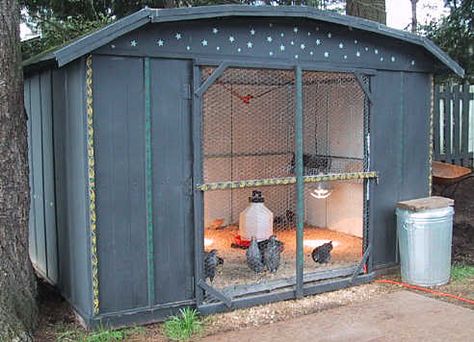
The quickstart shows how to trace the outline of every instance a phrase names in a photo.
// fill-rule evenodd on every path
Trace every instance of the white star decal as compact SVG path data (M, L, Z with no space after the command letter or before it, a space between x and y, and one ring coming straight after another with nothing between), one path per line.
M232 36L229 36L229 40L232 44L235 40L236 39Z
M368 51L370 49L367 47L365 47L365 51Z
M339 48L342 49L343 49L344 46L342 42L339 43Z
M273 23L269 23L269 27L273 27Z
M380 53L379 52L378 49L375 49L374 52L376 54Z
M393 55L391 58L392 63L393 62L395 62L395 58Z
M319 27L316 27L315 30L318 31L319 31Z
M347 55L344 55L343 58L346 59L347 59Z
M207 39L206 41L205 39L201 41L202 46L207 46L208 44Z
M270 51L269 54L271 56L273 56L273 51Z
M116 46L113 44L112 43L110 47L113 49L115 49Z
M241 52L241 48L238 48L237 51L240 52Z
M217 28L213 28L212 31L213 34L217 34L219 30Z
M251 36L252 35L255 35L255 31L256 33L255 29L252 28L250 31Z
M284 45L280 45L280 49L281 51L285 51L285 46Z
M284 33L283 32L279 34L281 35L279 36L284 37Z
M307 32L307 36L311 36L311 32Z
M158 46L164 46L164 41L161 39L157 41Z
M320 39L317 39L316 42L317 45L320 45L321 43Z
M416 65L415 64L415 60L412 60L411 63L412 66Z
M329 57L329 52L325 51L327 52L324 52L324 57L327 58Z
M310 51L310 55L313 56L314 52L312 51Z
M180 40L182 37L181 33L176 33L175 38L178 40Z
M296 27L294 27L293 30L294 33L297 33L298 32L298 28Z
M273 40L271 36L269 36L266 38L267 42L272 42L272 40Z
M291 41L290 44L293 45L294 45L294 41Z
M296 59L300 58L299 57L297 53L294 57Z
M217 45L216 50L219 51L220 49L219 45L218 47Z
M329 32L327 35L328 38L331 38L332 36L333 35Z
M251 42L247 42L247 48L249 48L249 49L253 47L253 43Z
M382 57L380 57L380 61L383 62L384 60L384 58Z
M189 45L185 47L187 48L186 49L189 51L191 48Z
M303 51L305 48L305 44L301 44L300 47Z
M132 47L136 47L137 45L137 41L136 40L132 40L131 42L130 40L130 44Z
M356 54L357 57L361 57L359 56L361 55L359 51L357 51Z
M358 41L356 40L354 40L354 44L358 44Z

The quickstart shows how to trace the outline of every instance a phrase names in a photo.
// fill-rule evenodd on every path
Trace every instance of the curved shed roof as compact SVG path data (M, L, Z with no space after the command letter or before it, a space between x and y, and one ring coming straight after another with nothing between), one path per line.
M220 5L215 6L169 9L156 9L146 8L119 20L99 30L74 41L58 49L33 58L25 62L25 67L45 62L56 61L59 67L63 66L80 57L87 54L121 36L149 23L157 23L216 18L233 17L265 17L298 18L321 21L370 32L393 39L402 41L422 47L443 64L446 68L461 77L465 75L462 67L452 59L429 39L411 33L390 28L382 24L356 17L342 15L331 12L318 10L312 7L298 6L260 6L238 5Z

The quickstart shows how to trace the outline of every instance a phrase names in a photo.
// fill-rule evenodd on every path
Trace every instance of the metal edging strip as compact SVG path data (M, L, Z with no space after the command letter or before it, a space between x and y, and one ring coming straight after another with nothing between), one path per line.
M296 176L296 194L297 198L296 209L296 248L297 252L296 259L296 298L303 298L303 269L304 257L303 253L304 217L304 189L303 166L303 79L301 66L297 66L295 70L296 95L295 112L295 146L296 166L295 170Z
M153 305L155 301L155 290L154 267L154 246L153 207L152 162L151 139L151 87L150 64L150 58L146 57L144 60L144 94L145 136L145 165L146 207L146 224L147 254L147 276L148 302L149 306Z
M95 180L95 163L94 140L94 123L93 100L93 77L92 56L88 55L86 59L86 102L87 124L87 147L88 169L88 184L89 206L90 243L92 283L93 307L93 314L96 315L99 313L100 302L99 301L99 285L98 266L96 226L96 203Z

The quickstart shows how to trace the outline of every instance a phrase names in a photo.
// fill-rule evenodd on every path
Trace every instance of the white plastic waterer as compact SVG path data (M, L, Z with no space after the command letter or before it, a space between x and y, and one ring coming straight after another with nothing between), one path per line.
M264 204L264 198L262 195L261 191L254 190L249 198L250 205L245 210L240 213L239 222L239 233L241 239L249 241L254 235L258 241L267 240L273 233L273 214Z

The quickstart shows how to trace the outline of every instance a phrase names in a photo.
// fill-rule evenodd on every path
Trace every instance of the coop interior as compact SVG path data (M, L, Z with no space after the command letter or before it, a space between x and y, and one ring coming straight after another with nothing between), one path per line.
M215 189L211 187L204 192L204 245L206 253L214 249L221 259L211 283L214 287L222 289L295 277L296 269L296 185L288 180L295 176L295 76L292 70L230 68L225 71L203 95L203 178L205 184L247 181L236 188L222 186ZM364 172L364 137L367 108L366 98L358 80L353 74L305 71L303 75L303 172L305 177L304 196L304 268L305 276L324 270L343 268L357 264L361 260L364 234L364 181L354 180L315 182L310 176ZM277 270L272 272L263 264L263 269L255 271L248 262L249 240L254 236L257 242L264 242L274 234L281 245ZM213 72L213 68L202 68L203 81ZM263 200L252 200L253 191L259 191ZM265 244L259 249L263 260Z

